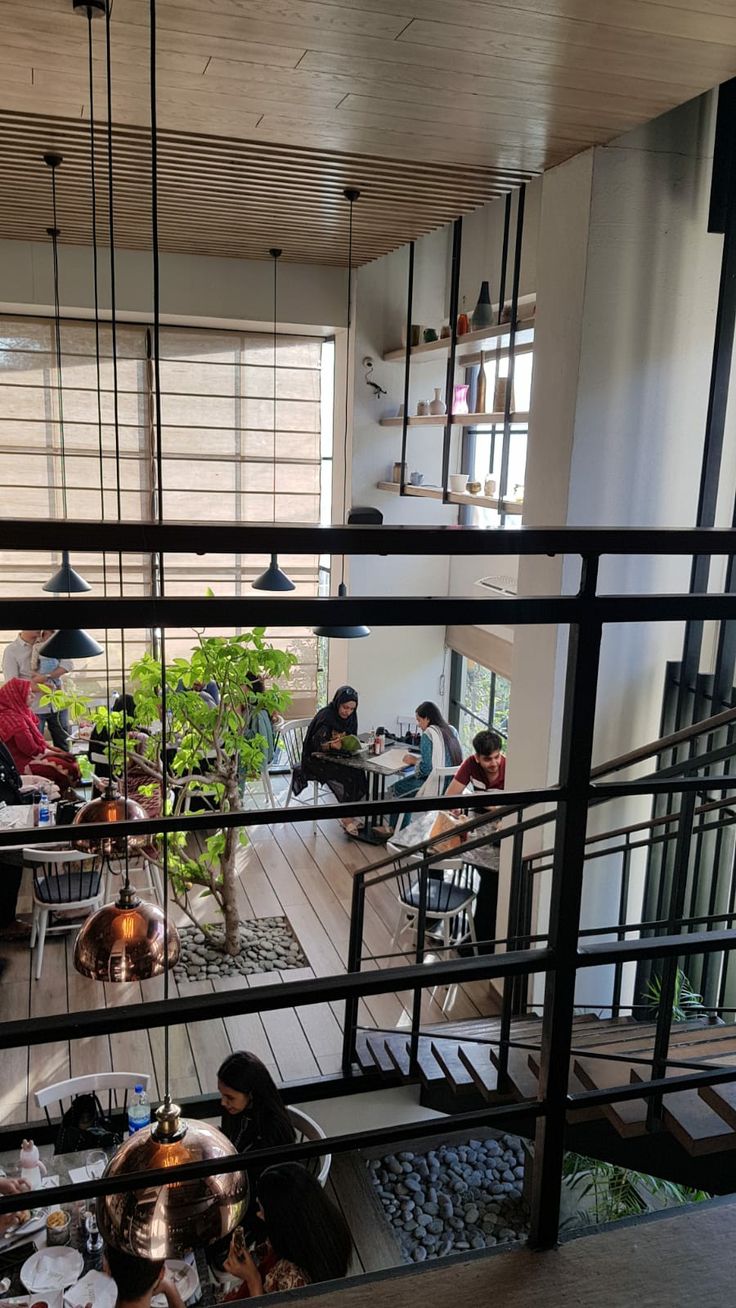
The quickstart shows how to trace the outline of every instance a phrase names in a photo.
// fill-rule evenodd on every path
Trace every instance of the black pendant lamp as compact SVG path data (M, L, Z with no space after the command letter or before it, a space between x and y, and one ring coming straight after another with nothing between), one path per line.
M276 497L275 484L276 456L277 352L277 271L278 261L283 251L279 248L270 248L269 253L273 261L273 438L274 474L273 497L273 516L275 521ZM279 567L277 554L273 553L268 567L252 584L253 589L272 592L287 592L295 589L295 585L284 571Z
M347 510L347 479L349 412L350 338L352 316L352 248L353 226L353 207L361 192L354 188L346 188L343 193L349 205L348 256L347 300L347 331L344 441L343 486L343 523ZM358 639L370 635L370 628L361 624L326 624L313 628L313 635L336 639ZM346 598L348 593L344 579L345 567L345 559L344 554L341 558L341 580L338 587L338 598Z
M50 658L65 659L83 659L100 655L103 651L98 642L83 629L59 629L39 648L39 652Z
M63 389L58 253L58 240L60 233L57 220L56 187L56 171L63 161L63 156L56 153L48 153L43 156L43 161L50 170L52 194L52 226L46 229L52 243L54 299L55 348L58 385L58 397L63 516L68 518L63 407ZM69 594L90 591L91 585L70 566L68 551L62 551L62 565L43 587L44 591L57 594Z

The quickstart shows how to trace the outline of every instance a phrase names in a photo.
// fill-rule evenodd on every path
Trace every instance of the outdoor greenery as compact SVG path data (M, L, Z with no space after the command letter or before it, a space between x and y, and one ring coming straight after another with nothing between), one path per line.
M568 1188L573 1190L576 1199L581 1205L574 1216L567 1219L566 1225L600 1224L640 1215L654 1207L701 1202L711 1197L705 1192L629 1170L604 1161L572 1153L566 1153L563 1166L563 1177ZM649 1202L658 1198L660 1203Z
M176 658L165 668L166 736L176 753L170 751L165 778L161 733L164 675L161 661L146 653L130 669L130 690L136 702L133 716L113 712L105 704L91 709L87 701L76 693L56 692L48 698L55 707L68 707L75 717L90 716L96 728L109 738L113 774L123 775L125 751L141 779L136 791L142 799L164 795L164 812L179 816L194 803L226 813L244 810L244 782L259 776L267 752L267 740L254 729L259 713L283 713L292 696L280 684L296 661L294 656L265 642L263 628L228 637L200 636L190 658ZM214 828L198 850L183 831L167 836L168 876L174 899L192 921L196 922L195 903L203 897L212 897L223 915L225 950L233 955L240 949L236 858L239 845L248 843L245 829ZM164 865L164 837L152 837L150 859ZM219 687L220 702L216 705L199 691L211 681ZM267 688L262 692L254 689L253 678L262 679Z
M682 969L678 968L675 979L675 986L672 1010L673 1022L684 1022L700 1015L703 1011L703 998L699 993L695 992L688 978ZM644 992L645 1003L653 1010L654 1017L658 1015L661 1002L662 979L661 974L655 973L650 978Z

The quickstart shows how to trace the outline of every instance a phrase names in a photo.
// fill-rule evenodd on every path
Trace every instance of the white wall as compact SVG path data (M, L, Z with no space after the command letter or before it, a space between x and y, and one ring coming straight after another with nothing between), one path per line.
M161 257L161 310L166 320L237 326L272 322L272 263L163 253ZM279 320L285 326L329 330L346 324L346 272L339 268L281 262L278 282ZM0 239L0 310L47 311L53 306L51 245ZM152 273L150 253L121 250L116 253L116 302L121 317L148 317L152 310ZM89 316L94 308L91 249L62 244L59 255L60 298L65 313ZM107 249L99 252L100 305L109 306L109 259Z
M535 373L524 523L547 524L679 527L694 526L723 238L707 234L714 97L702 97L607 147L592 151L545 175L540 240ZM612 757L658 736L665 661L680 657L682 624L613 627L605 632L595 729L595 762ZM540 642L535 632L520 633L515 646L512 729L516 743L509 775L515 784L541 782L556 775L566 643L564 633ZM687 589L689 560L608 559L601 564L600 589L618 592ZM612 860L587 877L583 923L590 925L616 919L618 862ZM577 587L579 564L571 559L565 565L522 563L519 589L531 594L543 584L569 592ZM647 800L596 809L591 816L590 831L648 815ZM726 482L732 484L736 432L731 414L726 439ZM603 995L599 979L587 972L578 992L590 1002Z

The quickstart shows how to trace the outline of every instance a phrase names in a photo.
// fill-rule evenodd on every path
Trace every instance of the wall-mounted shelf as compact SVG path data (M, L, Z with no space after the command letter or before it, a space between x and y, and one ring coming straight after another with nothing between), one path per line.
M490 508L509 515L519 515L523 513L524 506L523 502L513 501L504 501L468 492L448 492L447 502L458 505L473 505L477 507ZM416 486L409 484L405 486L405 495L411 497L426 498L443 501L443 492L440 487L426 485ZM386 492L400 494L400 485L395 482L384 481L377 483L377 488Z
M457 338L456 359L464 358L469 353L478 354L481 349L494 355L508 353L508 347L504 347L498 343L511 334L509 322L469 332ZM411 347L410 358L418 362L447 355L452 341L448 337ZM516 335L516 353L521 353L521 347L531 348L531 338L535 323L534 317L517 320ZM383 360L387 362L405 360L406 356L405 346L386 351L383 355Z
M452 416L452 425L462 427L497 424L501 424L505 421L503 411L492 412L469 414L457 414ZM445 427L447 420L446 415L430 415L424 416L410 415L408 419L408 426ZM511 424L528 424L529 412L515 412L510 415ZM401 427L404 421L403 417L380 418L380 425L390 427Z

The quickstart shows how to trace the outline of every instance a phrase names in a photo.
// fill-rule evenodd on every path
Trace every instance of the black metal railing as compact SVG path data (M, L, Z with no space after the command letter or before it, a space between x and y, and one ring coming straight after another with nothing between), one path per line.
M502 625L557 624L570 629L558 783L546 788L506 792L508 838L523 855L523 827L538 820L533 808L553 805L555 834L547 941L524 941L522 932L511 933L518 946L496 954L441 960L429 966L416 959L404 967L359 971L353 951L348 974L90 1012L84 1011L0 1024L0 1050L13 1048L260 1011L275 1011L326 1001L346 1004L346 1028L361 997L482 979L508 986L536 973L545 975L538 1098L529 1105L495 1106L445 1119L447 1130L530 1115L536 1119L535 1156L531 1204L531 1243L546 1248L557 1241L562 1163L567 1115L571 1109L641 1098L651 1100L656 1125L661 1095L736 1080L736 1068L708 1068L666 1078L671 1010L663 1002L653 1076L648 1081L577 1095L568 1092L568 1066L573 1045L576 977L585 969L662 959L671 968L684 951L700 956L729 953L736 943L732 929L683 932L683 874L689 827L703 791L726 797L736 793L736 776L696 776L697 766L630 781L597 776L591 765L601 636L604 624L735 620L735 601L729 594L599 595L595 585L600 555L736 555L736 531L684 531L540 529L517 530L275 526L46 522L0 522L0 549L96 549L139 553L248 552L445 555L566 554L582 558L581 585L577 594L538 597L428 598L413 597L279 598L257 595L209 598L38 598L3 601L2 624L6 629L47 626L160 627L263 625L296 626L360 621L372 626L434 626L439 622ZM680 795L679 869L658 934L603 941L580 931L588 807L601 802L651 794ZM118 824L119 835L230 826L309 822L329 815L323 807L153 819ZM216 1170L210 1162L62 1189L59 1201L147 1185L165 1184ZM458 800L445 798L348 804L340 811L346 815L451 808ZM0 848L24 840L37 845L72 831L0 832ZM375 1143L375 1132L358 1131L314 1146L339 1150ZM437 1122L385 1129L383 1141L436 1133ZM0 1198L0 1212L44 1202L41 1194ZM529 889L512 876L512 899L520 905ZM279 1158L308 1156L310 1145L279 1150ZM218 1161L217 1171L234 1170L241 1159ZM484 800L463 796L463 808L482 808ZM86 835L106 833L103 824Z

